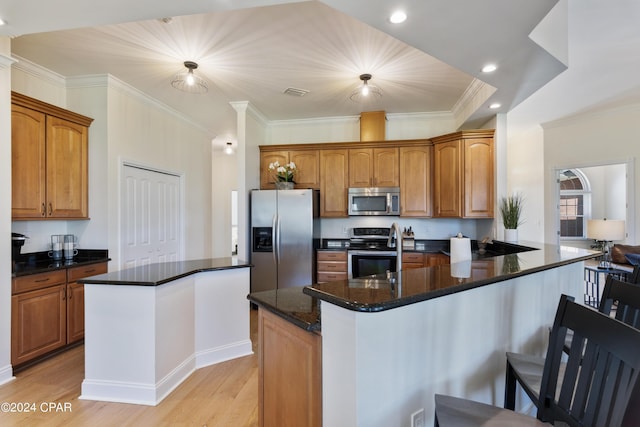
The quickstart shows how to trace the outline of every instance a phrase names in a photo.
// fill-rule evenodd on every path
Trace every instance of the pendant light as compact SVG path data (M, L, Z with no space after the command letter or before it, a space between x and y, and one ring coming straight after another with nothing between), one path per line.
M350 95L350 99L355 102L360 102L373 101L382 96L382 94L379 88L375 86L368 83L371 79L373 75L366 73L368 74L361 74L359 77L362 82Z
M193 72L198 68L198 64L192 61L185 61L184 64L187 70L179 73L175 76L171 83L174 88L185 92L199 94L205 93L209 90L206 81Z

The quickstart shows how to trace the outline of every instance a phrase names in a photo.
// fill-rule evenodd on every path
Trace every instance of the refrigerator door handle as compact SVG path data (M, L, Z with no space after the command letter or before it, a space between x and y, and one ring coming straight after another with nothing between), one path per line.
M272 254L274 263L277 263L277 252L278 248L277 241L277 214L274 214L272 218Z
M275 242L275 260L277 264L280 264L280 249L281 239L280 218L276 213L275 218L275 229L274 227L276 239Z

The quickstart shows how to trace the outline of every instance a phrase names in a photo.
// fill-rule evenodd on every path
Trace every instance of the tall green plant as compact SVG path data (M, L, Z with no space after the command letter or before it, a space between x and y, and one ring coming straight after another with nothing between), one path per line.
M501 198L500 211L502 216L504 228L507 229L517 229L522 223L522 215L524 200L521 194L518 193L513 195Z

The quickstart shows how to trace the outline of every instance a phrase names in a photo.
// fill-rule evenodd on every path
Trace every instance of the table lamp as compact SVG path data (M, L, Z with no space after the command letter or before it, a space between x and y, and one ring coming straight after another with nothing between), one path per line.
M604 260L599 264L598 268L602 268L607 269L611 268L610 243L615 240L625 240L625 222L622 220L607 220L606 218L601 220L588 220L587 225L587 237L595 240L601 244L602 250L604 253Z

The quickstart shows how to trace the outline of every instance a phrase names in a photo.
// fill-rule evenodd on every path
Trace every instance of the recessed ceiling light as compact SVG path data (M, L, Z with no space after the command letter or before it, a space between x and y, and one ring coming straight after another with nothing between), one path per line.
M6 23L1 17L0 19L0 26L2 26L6 24Z
M482 68L482 72L489 73L495 71L497 68L498 67L494 64L487 64Z
M489 105L489 108L492 109L497 109L501 107L501 104L499 103L493 103Z
M404 22L407 18L407 16L405 12L401 11L395 11L390 17L390 22L396 24Z

